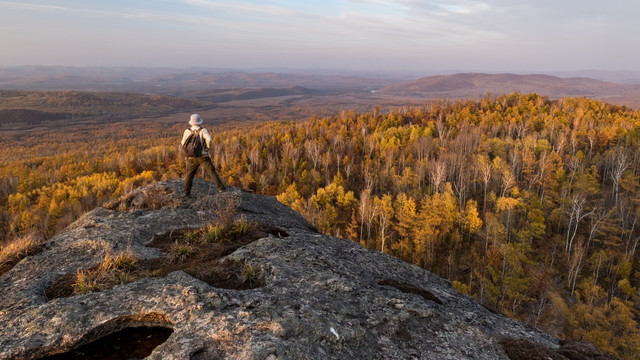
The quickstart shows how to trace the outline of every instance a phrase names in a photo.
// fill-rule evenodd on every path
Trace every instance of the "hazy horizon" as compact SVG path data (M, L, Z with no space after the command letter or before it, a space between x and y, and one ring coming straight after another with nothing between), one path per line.
M33 63L34 64L12 65L0 64L1 69L25 69L29 68L70 69L84 70L89 69L128 70L155 70L170 73L178 71L197 71L221 73L226 72L267 73L300 74L310 74L371 75L408 75L423 74L424 76L449 75L468 73L489 74L505 74L528 75L545 74L562 77L567 74L586 74L590 73L615 74L631 73L640 75L640 70L627 69L611 70L593 68L546 71L538 71L526 69L502 70L486 70L474 68L446 69L394 69L390 68L370 69L347 68L299 67L220 67L198 66L154 66L132 65L52 65Z
M0 40L2 66L153 67L187 68L199 67L247 70L276 68L303 71L311 69L439 73L456 71L542 73L591 69L603 71L637 71L640 45L636 34L640 32L640 23L635 20L640 4L621 0L604 3L591 0L562 2L526 0L514 4L505 0L476 1L472 0L329 0L321 3L280 0L257 1L251 0L225 1L217 0L125 1L29 0L22 2L0 0L0 28L5 35Z

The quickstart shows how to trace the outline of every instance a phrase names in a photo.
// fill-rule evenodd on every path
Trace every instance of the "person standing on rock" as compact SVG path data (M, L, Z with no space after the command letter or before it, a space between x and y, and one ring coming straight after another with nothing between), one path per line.
M226 187L219 177L209 156L209 150L211 146L212 138L207 129L201 127L203 120L199 114L192 114L189 121L191 127L185 130L181 142L186 158L186 170L184 182L184 197L190 197L193 179L200 165L202 165L220 191L225 191Z

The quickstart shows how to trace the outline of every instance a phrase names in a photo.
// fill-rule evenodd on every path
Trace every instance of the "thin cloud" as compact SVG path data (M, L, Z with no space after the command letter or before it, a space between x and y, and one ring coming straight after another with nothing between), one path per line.
M110 16L130 19L134 19L150 21L166 23L167 22L175 22L184 23L188 21L186 19L182 21L173 15L169 14L154 13L146 11L132 9L125 11L118 11L95 9L57 6L28 3L21 3L6 1L0 1L0 7L5 6L17 9L36 11L42 12L45 11L52 11L78 14L103 17L106 16Z
M50 56L44 49L55 48L60 59L76 51L75 44L84 43L87 55L104 53L104 48L97 45L108 41L111 45L109 55L121 62L131 61L128 49L137 49L141 41L145 41L147 53L162 54L161 61L170 62L169 52L178 53L197 51L205 60L187 60L177 55L174 62L195 65L213 61L222 66L257 63L263 66L268 58L273 64L334 64L344 66L396 67L395 63L413 67L432 66L454 66L471 68L498 67L540 68L603 67L597 64L633 67L640 52L636 35L640 26L633 16L640 11L640 2L617 0L606 4L595 0L559 2L552 0L329 0L325 2L307 2L292 0L190 0L122 3L69 1L50 2L45 0L0 0L0 29L14 29L15 34L0 39L3 44L3 61L14 63L31 63ZM79 64L78 59L69 57L69 63ZM87 18L97 20L87 27ZM95 62L106 61L100 54Z
M348 2L356 4L361 4L374 6L379 8L392 9L402 12L407 15L414 16L417 14L424 15L433 15L442 16L452 14L471 14L488 10L492 7L484 2L457 0L441 0L437 1L429 0L430 1L422 0L348 0Z
M12 8L26 9L33 10L67 10L67 8L62 7L58 6L48 5L36 4L26 3L22 3L6 1L0 1L0 6L4 6Z
M245 13L255 13L272 16L295 15L301 13L299 12L282 6L258 4L254 3L249 3L241 1L233 1L199 0L182 0L182 3L197 7L209 9L225 9L239 11Z

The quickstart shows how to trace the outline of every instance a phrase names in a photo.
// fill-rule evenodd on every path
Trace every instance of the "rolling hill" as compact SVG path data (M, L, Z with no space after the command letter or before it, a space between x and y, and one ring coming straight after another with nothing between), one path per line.
M568 97L586 97L600 99L618 104L624 104L632 106L640 104L640 85L626 85L601 81L589 78L563 78L547 75L536 74L532 75L468 73L458 73L460 74L432 76L382 87L378 92L385 95L433 98L445 98L456 99L481 97L488 93L495 94L502 94L515 92L526 93L538 93L551 98Z
M366 74L353 74L320 70L312 73L290 72L256 72L222 69L210 69L192 68L186 69L144 68L90 67L75 68L71 67L52 67L40 66L6 67L0 66L0 89L13 90L62 90L120 92L145 92L168 95L179 95L211 89L250 88L284 88L295 86L320 89L324 91L336 91L346 89L360 91L376 88L411 78L406 76Z
M316 95L322 93L320 91L297 86L285 88L243 88L221 89L210 89L201 91L196 94L196 98L205 97L210 100L218 102L221 101L254 99L285 96L300 95Z
M70 120L79 121L107 120L111 121L143 117L153 117L180 112L185 112L201 108L202 104L195 100L171 96L118 92L41 91L22 91L0 90L0 128L2 129L30 127L47 123L60 126Z

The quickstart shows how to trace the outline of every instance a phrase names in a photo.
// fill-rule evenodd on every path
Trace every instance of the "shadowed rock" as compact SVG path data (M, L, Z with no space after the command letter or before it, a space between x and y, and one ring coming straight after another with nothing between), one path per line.
M509 338L500 342L510 360L583 360L587 359L592 360L616 360L617 358L601 351L592 344L583 342L567 342L561 341L561 347L555 350L547 348L529 340L523 339L515 339Z
M182 180L155 183L136 190L105 208L98 208L86 214L59 235L47 242L40 253L26 258L0 277L0 359L37 359L67 352L99 338L113 335L130 327L132 319L147 319L152 324L136 323L141 326L164 326L173 330L167 340L152 351L147 359L206 359L210 358L257 359L373 359L509 359L499 341L510 338L524 339L544 348L559 349L558 339L524 324L489 311L470 298L457 292L450 283L418 267L382 253L366 249L355 243L315 232L304 218L272 197L253 194L235 188L221 194L207 182L196 180L192 191L193 199L181 199ZM288 236L268 235L238 248L223 257L257 272L262 286L247 291L217 288L182 271L174 271L165 276L147 277L96 292L52 299L45 296L48 287L61 277L99 264L106 255L129 251L138 259L158 259L165 255L161 249L146 246L156 235L187 228L201 228L212 223L227 223L239 218L284 230Z

